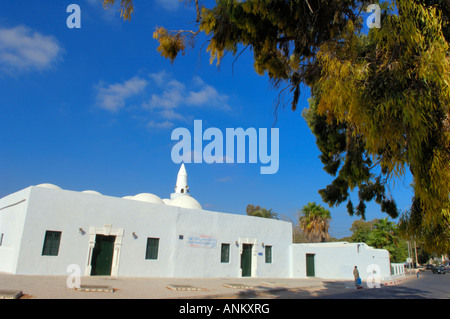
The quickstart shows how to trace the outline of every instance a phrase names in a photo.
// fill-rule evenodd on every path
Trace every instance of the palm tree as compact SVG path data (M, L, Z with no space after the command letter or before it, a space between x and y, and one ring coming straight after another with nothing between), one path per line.
M330 236L328 232L331 216L330 211L319 205L314 202L312 203L310 202L302 208L301 212L302 214L299 218L299 223L301 228L305 234L309 242L324 242L328 240Z

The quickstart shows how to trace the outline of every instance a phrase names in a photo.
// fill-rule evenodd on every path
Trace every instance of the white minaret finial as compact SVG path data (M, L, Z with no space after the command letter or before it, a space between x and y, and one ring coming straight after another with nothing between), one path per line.
M187 173L184 164L184 162L181 166L177 176L177 179L175 187L175 192L171 196L172 199L181 195L181 194L185 195L189 195L189 187L187 184Z

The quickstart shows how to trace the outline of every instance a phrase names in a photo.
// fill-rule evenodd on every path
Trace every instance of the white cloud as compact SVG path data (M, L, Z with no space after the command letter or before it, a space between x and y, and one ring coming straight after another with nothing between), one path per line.
M164 110L158 112L158 113L162 118L172 120L185 120L186 118L185 116L179 113L178 113L171 109L166 109Z
M116 2L113 6L109 6L106 8L103 7L103 1L101 0L85 0L95 11L96 18L97 17L99 17L104 21L111 24L111 23L116 24L122 20L120 16L120 1Z
M231 110L230 106L227 104L228 96L223 94L219 94L217 90L213 87L209 85L206 85L198 91L193 91L189 92L189 94L186 99L186 103L190 105L197 106L211 106L223 109L224 110Z
M157 73L153 73L149 74L149 76L158 86L162 87L164 84L164 83L168 81L169 76L166 71L165 72L164 70Z
M170 11L178 9L179 5L180 5L180 1L178 0L156 0L156 4L157 3L165 9Z
M174 123L169 121L157 122L153 120L149 121L149 122L147 126L150 128L155 128L159 129L170 128L174 126L175 125Z
M147 98L140 103L137 97L133 104L136 117L145 120L147 127L160 129L169 128L182 122L191 122L193 118L192 109L202 107L213 107L223 111L227 111L231 109L227 103L228 99L227 95L219 93L219 91L212 86L207 84L199 77L194 77L190 82L184 83L178 80L174 79L164 71L160 71L162 72L149 74L148 77L136 76L124 82L112 84L99 83L96 88L97 90L97 103L99 107L109 111L114 112L124 108L129 99L139 95L141 99Z
M150 100L143 104L145 108L154 109L174 109L178 107L182 104L189 106L204 107L214 107L226 111L232 109L228 104L229 97L227 95L219 93L213 86L207 84L200 78L198 76L194 77L189 88L184 84L176 80L171 80L165 71L157 73L153 73L149 75L162 92L158 94L153 94Z
M148 83L146 80L139 77L134 77L122 83L110 84L105 86L102 82L97 87L97 102L100 107L107 110L115 112L124 107L126 99L127 99L140 93L143 92Z
M165 86L164 91L160 94L153 94L148 102L143 104L144 108L157 109L172 109L176 108L183 102L184 98L184 94L185 86L180 82L175 80L171 80L166 83L162 82L162 78L155 80L159 86Z
M42 70L49 69L59 57L63 50L56 39L52 36L44 35L29 28L23 25L10 28L0 28L0 69L6 72Z

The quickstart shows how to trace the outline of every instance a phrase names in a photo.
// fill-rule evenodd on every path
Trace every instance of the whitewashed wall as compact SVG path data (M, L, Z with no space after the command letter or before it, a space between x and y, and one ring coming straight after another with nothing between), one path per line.
M281 277L306 278L306 254L315 254L315 277L334 279L353 279L353 267L357 265L362 279L366 280L372 273L367 272L369 266L377 266L383 280L390 276L389 253L385 250L373 249L365 244L333 243L311 244L292 244L292 226L289 222L240 215L188 209L87 193L39 187L30 187L0 199L0 233L5 234L0 249L0 271L21 274L67 275L67 266L73 264L80 265L82 275L90 275L89 259L90 251L94 246L96 233L117 235L114 254L112 276L157 277L241 277L240 260L243 243L254 244L252 260L252 277L270 278ZM58 256L41 256L46 230L62 231L60 247ZM148 237L160 238L158 260L145 260L145 254ZM221 243L230 243L230 263L220 263ZM190 241L190 237L209 236L213 244L196 247ZM272 245L272 263L265 263L265 246Z
M23 228L25 220L28 203L28 200L31 189L30 187L7 196L1 199L0 200L0 237L3 233L2 242L0 248L0 271L5 272L10 272L14 273L17 266L17 262L21 245L22 239Z
M401 277L405 276L405 265L402 263L391 263L391 276L392 278Z
M346 279L353 280L353 272L354 266L357 266L360 276L362 280L367 280L372 273L373 269L378 269L382 280L389 278L390 272L389 251L381 249L375 249L363 243L353 243L342 242L338 243L302 244L293 244L292 247L292 276L296 278L306 278L306 254L315 254L315 276L327 279Z
M187 209L107 196L31 186L28 190L28 209L24 226L23 219L6 220L10 227L23 227L22 243L16 266L11 266L11 261L0 261L1 266L4 271L22 274L65 275L69 264L80 264L82 274L89 274L88 262L90 242L96 235L89 232L110 230L112 234L121 233L121 245L117 245L121 255L115 257L115 275L122 276L177 277L240 277L240 250L244 242L254 243L252 276L263 277L288 277L290 269L290 247L292 236L292 225L286 222L239 215ZM42 256L42 249L46 230L62 231L59 256ZM147 237L160 238L158 260L145 260ZM188 237L206 235L216 240L216 245L208 248L190 247ZM221 243L230 243L230 263L220 263ZM272 246L272 264L266 264L263 244ZM0 211L0 215L4 219L8 218L4 211ZM14 232L6 229L8 237ZM26 192L20 192L22 197L27 196ZM21 237L22 232L17 232L15 236Z

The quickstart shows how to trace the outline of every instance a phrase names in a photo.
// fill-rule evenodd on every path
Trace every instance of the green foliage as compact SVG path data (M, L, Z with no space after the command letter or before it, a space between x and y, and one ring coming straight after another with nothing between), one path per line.
M363 220L357 220L352 223L352 228L351 226L350 231L352 231L352 234L350 240L352 242L367 242L369 238L369 236L374 226L373 225L377 222L376 218L375 220L369 221L367 222Z
M319 205L314 202L312 203L310 202L302 208L301 213L302 214L299 218L299 224L301 229L304 233L306 237L309 242L326 242L329 238L329 228L331 217L330 211L326 209Z
M168 36L177 37L173 41L169 41L164 37L157 37L160 44L158 49L163 56L173 60L176 56L175 52L183 52L188 42L193 40L187 37L202 32L208 36L208 43L207 50L210 54L210 61L220 63L225 53L229 52L235 55L242 49L250 47L253 52L254 60L254 69L259 75L267 74L274 86L286 85L285 89L289 89L293 97L291 105L294 110L297 105L300 94L300 86L302 82L310 82L317 72L313 63L317 52L322 44L331 40L338 40L340 34L346 27L348 20L356 24L361 24L359 17L355 13L360 6L372 2L368 0L361 1L349 0L295 0L289 1L255 0L240 1L234 0L217 0L213 8L200 7L196 0L198 29L189 33L177 31L168 32ZM186 45L180 45L180 41L184 41Z
M414 238L420 242L427 253L446 254L450 254L450 215L448 210L443 210L441 214L435 214L429 223L424 223L423 218L423 207L420 202L420 198L414 198L413 203L410 210L403 213L399 221L399 230L403 237L408 238Z
M388 181L405 174L408 167L414 178L414 193L421 207L404 216L403 221L406 226L410 221L413 225L403 227L406 231L419 230L415 234L421 237L427 245L442 252L448 250L449 240L450 148L449 116L450 94L450 71L448 57L449 48L443 30L445 25L441 17L441 12L434 7L428 7L411 0L397 2L399 15L385 13L381 29L372 29L367 36L359 33L350 22L342 42L330 42L323 45L317 55L317 62L323 73L312 86L313 95L310 101L310 108L304 112L304 116L316 137L326 171L338 177L320 193L325 201L331 205L339 204L349 198L349 191L358 186L359 204L356 208L356 214L364 217L365 202L373 199L381 205L381 210L396 218L398 213L394 200L386 193L385 185ZM350 200L347 205L350 215L355 209Z
M353 232L351 238L351 242L363 242L372 247L382 249L388 250L390 254L390 262L399 263L405 262L407 257L408 257L407 244L405 240L401 238L397 225L393 222L388 221L386 217L385 219L377 219L367 222L361 220L353 222L351 230Z
M374 200L381 205L382 211L387 213L390 217L394 218L398 217L398 212L394 201L386 191L385 184L387 180L386 174L381 173L375 174L372 172L376 166L372 162L371 157L366 154L365 145L361 136L352 136L352 130L344 123L338 123L335 119L329 123L325 115L318 114L316 105L317 95L310 100L310 107L304 110L303 115L316 138L316 142L321 152L320 158L324 166L325 171L330 174L337 177L324 189L319 190L323 200L332 207L338 205L347 200L347 208L348 212L351 216L355 215L360 216L364 219L366 206L364 202ZM360 203L355 207L349 197L349 191L354 189L355 187L359 187L358 197Z
M157 49L161 54L163 56L173 62L177 56L181 52L184 56L185 50L185 44L184 39L181 33L172 34L168 32L165 28L159 26L153 34L153 38L159 40L159 45Z
M266 218L274 219L278 219L277 214L271 209L267 210L266 208L262 208L258 205L259 206L255 206L250 204L246 206L246 212L248 216L252 216Z

